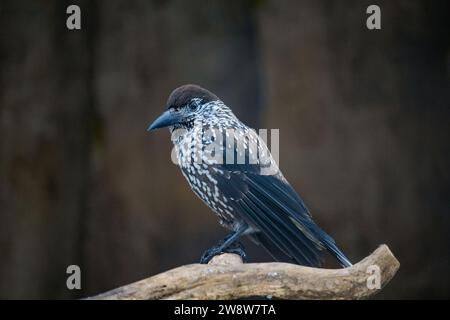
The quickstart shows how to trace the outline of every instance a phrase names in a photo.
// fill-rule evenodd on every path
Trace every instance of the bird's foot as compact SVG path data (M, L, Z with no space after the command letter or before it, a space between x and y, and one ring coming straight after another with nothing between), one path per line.
M245 252L244 246L239 242L236 242L226 248L221 250L221 243L205 251L202 255L200 259L200 264L206 264L215 256L224 253L230 253L239 255L242 258L243 262L247 262L247 256Z
M240 256L243 262L247 262L247 254L246 254L244 246L239 242L235 242L235 243L224 251L224 253L229 253L236 254Z

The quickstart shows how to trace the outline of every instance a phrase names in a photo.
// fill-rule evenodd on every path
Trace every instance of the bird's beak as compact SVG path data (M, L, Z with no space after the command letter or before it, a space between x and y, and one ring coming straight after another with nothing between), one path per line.
M174 114L171 110L167 110L162 114L152 123L151 123L147 129L147 131L151 131L152 130L169 126L175 124L179 121L179 117Z

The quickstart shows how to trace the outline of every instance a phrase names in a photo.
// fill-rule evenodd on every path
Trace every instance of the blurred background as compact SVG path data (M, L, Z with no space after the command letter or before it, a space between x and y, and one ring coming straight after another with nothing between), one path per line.
M105 291L180 265L197 262L202 252L226 234L207 207L193 194L176 166L170 160L171 145L168 131L146 132L147 125L163 110L168 95L176 86L194 82L219 95L243 121L256 128L280 128L280 168L311 209L314 219L333 236L352 261L357 262L385 242L401 262L399 273L377 298L450 298L449 135L450 10L448 0L438 1L286 1L264 0L242 1L159 0L120 1L0 0L0 298L77 298ZM371 3L381 6L382 30L371 31L366 28L366 9ZM66 289L66 268L75 263L82 269L82 291ZM66 7L71 4L80 5L82 30L70 32L66 27ZM270 261L268 254L246 241L250 261Z

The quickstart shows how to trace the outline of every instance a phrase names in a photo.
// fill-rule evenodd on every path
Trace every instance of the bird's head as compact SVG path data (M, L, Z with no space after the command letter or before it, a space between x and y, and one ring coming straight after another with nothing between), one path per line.
M166 106L166 111L161 114L156 120L149 125L148 131L155 129L166 127L169 127L171 132L176 129L189 129L193 127L195 120L200 119L205 119L211 116L215 109L211 107L211 102L220 102L219 98L215 95L207 90L196 85L188 84L177 88L169 96Z

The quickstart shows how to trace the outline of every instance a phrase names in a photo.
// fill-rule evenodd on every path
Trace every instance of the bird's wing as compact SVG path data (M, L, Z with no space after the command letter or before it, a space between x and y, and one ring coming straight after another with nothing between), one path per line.
M276 259L280 252L274 252L275 247L286 256L298 263L311 266L319 266L321 262L321 251L323 247L321 240L326 234L319 229L311 219L309 214L302 202L298 200L294 190L287 184L276 176L262 175L248 172L225 171L215 176L219 190L228 197L233 197L232 203L234 214L238 215L251 226L265 236L259 240ZM264 243L264 239L268 239L274 247L269 248L268 243Z
M322 262L322 250L326 248L344 265L350 264L336 246L333 239L314 223L308 210L299 196L282 175L270 154L264 142L258 136L259 150L266 154L266 162L262 158L251 161L252 155L247 152L246 157L247 162L243 164L227 163L215 165L210 173L217 182L216 185L223 195L232 199L232 203L234 214L238 215L251 226L260 232L255 234L251 237L264 246L276 260L286 260L282 257L287 257L300 264L311 266L320 266ZM235 146L226 151L237 154ZM267 165L272 166L269 171Z

